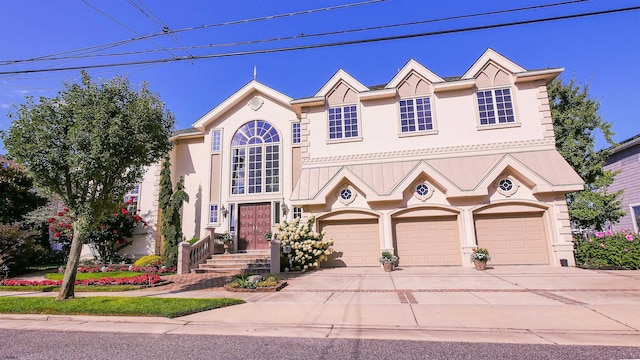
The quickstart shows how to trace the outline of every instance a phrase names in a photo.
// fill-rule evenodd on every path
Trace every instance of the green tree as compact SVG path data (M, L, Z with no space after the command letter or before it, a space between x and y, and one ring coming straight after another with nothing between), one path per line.
M174 192L171 177L171 167L170 160L167 156L163 162L160 177L159 206L162 218L161 223L161 232L163 239L163 253L165 265L170 266L176 265L178 250L178 245L182 240L183 236L181 224L181 217L180 213L184 202L189 202L188 194L184 190L184 179L182 176L177 183Z
M38 186L58 196L69 210L69 215L73 220L73 237L66 269L58 299L66 299L74 296L74 283L82 245L88 233L102 222L112 213L127 191L140 182L147 167L162 158L172 147L169 137L174 123L173 115L164 109L164 104L143 84L138 91L131 87L127 79L119 76L106 81L93 82L87 72L82 72L81 83L65 84L65 89L54 98L41 97L37 103L31 97L10 116L13 120L8 132L3 132L4 144L10 156L26 167Z
M24 220L27 214L47 204L47 198L40 196L34 189L33 181L28 177L26 172L21 170L15 166L4 166L4 163L0 162L0 223L5 224L10 224L20 222Z
M548 92L556 140L556 146L558 150L585 182L585 190L567 195L570 216L572 221L582 228L594 228L601 231L607 221L615 224L625 213L620 208L622 191L610 193L606 190L614 179L616 173L604 170L603 166L610 153L607 149L595 151L595 136L599 132L611 146L616 145L612 138L611 123L606 122L599 114L600 102L588 94L589 86L578 84L573 77L568 84L564 84L561 79L555 79L548 86Z

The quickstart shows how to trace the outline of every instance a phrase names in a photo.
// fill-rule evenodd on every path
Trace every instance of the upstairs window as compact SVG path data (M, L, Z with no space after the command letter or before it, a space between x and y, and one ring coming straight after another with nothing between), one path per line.
M336 140L346 138L353 138L359 136L357 113L357 105L349 105L347 106L333 107L329 108L329 116L328 120L329 130L329 140Z
M220 152L221 150L222 133L221 130L212 130L211 134L212 138L212 152Z
M400 100L399 104L400 106L400 110L401 132L406 133L433 130L433 122L431 108L431 102L429 97L423 97L425 98L406 99Z
M486 125L501 124L514 123L515 121L512 98L511 96L510 89L506 88L502 89L477 91L477 97L480 125Z
M256 120L244 124L235 134L232 140L231 163L231 191L233 195L268 193L279 192L280 166L280 140L277 130L268 121Z
M292 143L295 144L300 144L301 142L301 125L299 122L296 122L292 123Z

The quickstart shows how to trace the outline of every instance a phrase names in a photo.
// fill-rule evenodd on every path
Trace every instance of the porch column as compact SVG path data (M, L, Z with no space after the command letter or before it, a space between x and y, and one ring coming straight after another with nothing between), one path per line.
M391 216L389 212L383 212L380 218L380 222L379 227L380 225L381 243L381 248L380 252L384 251L388 251L394 254L393 240L392 221Z

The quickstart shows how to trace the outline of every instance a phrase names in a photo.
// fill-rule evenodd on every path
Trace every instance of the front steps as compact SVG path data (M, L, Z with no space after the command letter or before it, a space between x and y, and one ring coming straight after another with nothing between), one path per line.
M244 271L252 273L270 273L270 260L268 252L252 252L250 253L246 253L224 254L214 255L207 259L206 263L200 264L198 268L191 271L193 273L202 273L211 272L220 273L239 272Z

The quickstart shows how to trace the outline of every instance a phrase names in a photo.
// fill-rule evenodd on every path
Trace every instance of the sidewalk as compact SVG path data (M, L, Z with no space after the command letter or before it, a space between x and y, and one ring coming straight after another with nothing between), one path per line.
M163 334L200 334L392 339L445 341L639 346L640 340L640 271L599 271L541 266L500 266L484 271L455 267L426 267L406 268L387 273L378 268L348 268L326 269L287 278L289 285L277 293L229 293L218 287L224 280L204 274L177 275L176 283L167 286L120 293L108 293L109 296L199 297L232 297L245 299L245 304L203 312L174 319L110 317L24 315L0 315L0 328L158 333ZM55 296L47 293L4 293L0 296ZM79 296L106 295L102 293L78 293Z

